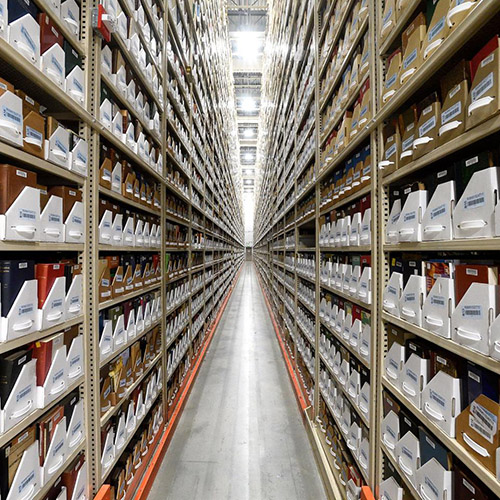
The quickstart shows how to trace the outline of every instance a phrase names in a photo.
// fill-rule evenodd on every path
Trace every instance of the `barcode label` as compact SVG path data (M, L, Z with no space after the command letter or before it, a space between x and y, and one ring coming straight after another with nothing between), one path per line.
M397 291L396 288L391 285L390 284L387 288L387 292L390 294L395 295L397 295Z
M17 393L16 398L16 402L18 402L24 398L32 392L32 385L30 384Z
M473 90L472 88L471 94L472 102L474 102L480 98L489 90L493 87L494 83L494 75L491 71Z
M20 30L25 39L33 52L34 53L36 52L37 47L36 45L25 26L23 25Z
M416 294L414 293L406 293L408 294L404 294L404 301L407 302L415 302L416 298Z
M21 494L25 488L29 486L35 478L35 472L33 469L21 482L19 485L18 490L18 494Z
M436 126L436 118L437 117L433 116L423 124L419 129L419 136L422 137Z
M432 295L430 301L431 305L436 306L442 308L445 306L446 302L445 297L442 296Z
M406 375L415 383L417 383L418 379L417 374L415 374L412 370L408 369L406 371Z
M32 210L24 209L20 209L19 212L19 218L22 219L32 220L36 220L36 212Z
M5 119L18 125L22 125L22 115L14 110L4 105L3 107L2 105L2 115Z
M471 403L469 421L471 427L473 428L492 444L498 426L498 417L495 415L486 408L476 402Z
M426 476L424 480L425 484L430 488L436 498L436 499L440 497L438 488L435 486L431 479L427 476Z
M56 56L52 56L51 59L51 63L55 68L60 75L62 76L63 74L63 67L55 57Z
M56 214L49 214L48 221L52 223L59 223L61 222L61 218L60 215Z
M439 394L435 391L431 389L430 392L430 398L437 403L443 408L447 407L446 406L446 403L445 398L444 398Z
M20 306L19 306L18 310L18 314L19 316L33 312L34 308L33 304L28 304Z
M413 461L413 454L411 450L405 446L402 446L401 450L402 454L409 458L409 459Z
M445 22L445 16L443 16L434 26L429 29L428 34L428 41L431 42L436 35L444 28Z
M431 210L430 216L431 220L433 220L441 216L446 214L447 210L446 205L444 204L441 205Z
M390 89L395 83L397 79L397 72L387 79L385 85L386 89Z
M417 50L416 48L404 59L403 64L403 69L406 70L417 58Z
M486 58L482 60L481 64L481 68L482 68L488 64L494 61L494 52L491 53L491 54L486 57Z
M482 305L465 305L467 306L462 306L462 317L466 318L475 319L481 319L483 315L482 309Z
M472 208L473 209L478 208L485 205L486 201L485 194L484 192L480 192L473 195L471 195L465 198L464 203L464 209L468 210Z
M414 140L414 136L413 134L405 140L402 144L402 150L403 152L412 148Z
M442 125L443 125L450 121L461 113L462 109L461 101L459 101L446 110L442 112L441 117L441 121Z
M404 214L404 222L407 222L412 221L416 219L416 211L412 211Z
M398 214L393 215L390 220L391 224L393 224L397 223L400 217L400 213L396 213Z

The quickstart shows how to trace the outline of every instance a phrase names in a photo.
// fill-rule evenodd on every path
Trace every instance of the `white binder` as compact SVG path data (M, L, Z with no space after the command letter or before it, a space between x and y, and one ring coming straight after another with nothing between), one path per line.
M416 474L417 470L420 464L420 448L419 439L410 430L397 442L395 453L397 462L399 467L413 486L417 487Z
M66 77L65 70L65 54L63 49L59 44L55 43L40 56L40 68L43 74L59 87L64 90L65 88Z
M84 400L79 400L74 407L73 411L67 431L67 441L68 455L72 453L74 449L76 449L85 438L84 408Z
M384 290L383 295L383 309L390 314L394 316L399 318L400 316L399 304L403 288L403 275L398 272L393 272L390 277L389 281Z
M68 30L78 39L80 31L80 10L78 4L73 0L65 0L61 2L60 11L60 17L64 22Z
M359 395L358 407L362 413L366 418L369 421L371 401L371 390L369 382L365 382L361 388Z
M64 168L69 169L69 150L70 138L69 131L65 128L59 125L49 138L48 136L45 141L44 159Z
M359 300L366 304L371 304L371 266L366 266L363 270L359 279L357 291L356 295Z
M11 484L6 500L27 500L33 498L40 489L42 484L42 479L41 468L39 464L39 444L37 440L24 452L21 459Z
M410 323L422 327L422 307L424 300L426 289L426 281L425 276L411 275L408 280L406 285L402 293L399 304L399 309L401 318Z
M422 396L422 410L425 415L445 432L450 437L455 438L455 420L461 410L461 400L460 379L454 378L440 370L430 381L425 387Z
M64 345L59 348L54 356L53 360L46 377L44 384L41 386L37 386L37 408L44 408L49 404L60 396L67 389L67 357L66 346Z
M401 382L401 391L417 408L421 409L421 401L422 391L428 381L428 376L430 369L429 364L429 360L423 359L414 353L413 352L404 364L402 371Z
M64 276L56 278L39 313L39 330L45 330L62 323L66 320L66 279Z
M115 214L111 228L111 244L114 246L122 246L123 242L123 214Z
M101 363L108 359L113 353L113 340L112 321L108 320L104 322L103 332L101 333L101 337L99 342L100 354L100 361Z
M385 235L386 243L391 244L399 242L399 221L401 214L402 208L400 199L396 199L393 204L391 208L389 218L387 222Z
M87 480L87 466L85 462L78 472L73 491L73 494L71 500L87 500L90 498L89 493L89 483Z
M371 208L367 208L364 213L362 219L362 223L361 223L359 243L361 245L369 245L371 242Z
M30 187L25 187L16 199L7 210L5 214L0 214L0 240L27 241L40 241L42 232L41 230L40 209L40 193L38 189Z
M40 58L40 26L30 14L26 14L20 18L10 23L8 30L8 41L11 46L30 62L39 68Z
M36 358L25 365L22 369L3 408L0 412L1 433L5 433L24 419L36 409ZM38 462L38 451L37 453L37 464Z
M19 147L23 147L23 106L22 99L14 94L13 92L5 91L0 97L0 106L3 111L0 121L0 137L3 141ZM5 7L5 14L7 10L7 7Z
M438 185L427 207L422 220L422 241L429 241L451 240L453 237L453 231L452 214L455 203L455 180Z
M381 427L382 441L391 455L396 459L395 453L397 444L399 440L400 429L400 425L399 416L392 410L383 418Z
M114 329L113 336L113 352L116 352L123 346L127 343L127 331L124 324L124 316L122 313L118 318Z
M68 385L72 385L76 380L84 374L84 369L85 367L84 362L83 335L80 335L74 338L69 349L67 357L67 371Z
M409 194L399 217L397 226L399 242L417 242L422 240L422 223L423 215L426 209L427 201L427 190L418 190L410 193Z
M114 439L115 435L114 428L111 428L106 435L105 442L101 458L101 473L103 478L108 471L112 464L115 458L115 452Z
M422 311L422 324L423 328L430 331L435 334L445 338L451 338L451 316L455 308L455 296L454 279L448 278L438 277L431 290L425 300Z
M126 420L125 415L126 414L122 413L119 418L116 434L115 441L115 448L118 453L124 446L126 442L128 435L126 427Z
M443 467L434 457L418 469L416 474L417 484L417 490L422 499L433 498L441 499L444 498L453 498L453 491L452 487L453 479L453 472L445 469Z
M65 315L67 320L78 317L82 314L83 281L83 274L74 276L68 291L66 295L65 304Z
M498 167L492 167L474 173L456 206L453 213L454 238L476 238L493 237L495 234L495 209L498 199Z
M88 168L88 144L83 138L79 138L70 153L70 157L69 166L70 170L83 176L87 176ZM83 77L83 72L79 67L75 67L75 68L70 74L67 78L67 92L71 94L72 90L68 88L68 80L73 73L77 70L82 73L82 79ZM81 104L83 107L83 100Z
M123 229L123 236L122 241L124 246L136 246L135 237L134 221L132 217L129 217L126 222Z
M353 215L351 223L349 237L348 246L360 246L360 238L362 223L362 219L361 214L362 213L358 212Z
M67 454L67 444L66 421L66 417L63 418L56 426L46 454L45 460L42 469L43 483L46 483L60 471L64 464L65 458Z
M391 476L384 480L380 483L379 488L380 499L403 500L403 489L396 481L393 476Z
M386 376L393 385L399 389L401 380L401 375L405 358L405 347L396 342L394 342L391 346L386 355L385 360L385 365L384 370Z
M466 346L485 355L489 355L489 330L499 311L498 302L499 292L500 288L498 286L479 283L472 283L457 306L452 315L452 339L459 344Z
M82 202L76 201L73 206L65 222L65 243L83 243L85 236L85 217L84 206Z

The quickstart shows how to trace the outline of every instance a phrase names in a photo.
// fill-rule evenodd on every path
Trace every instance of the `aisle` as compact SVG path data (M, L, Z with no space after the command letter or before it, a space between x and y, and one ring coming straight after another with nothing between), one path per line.
M182 416L150 494L149 500L261 500L325 499L325 494L312 452L259 285L253 263L247 261L227 307Z

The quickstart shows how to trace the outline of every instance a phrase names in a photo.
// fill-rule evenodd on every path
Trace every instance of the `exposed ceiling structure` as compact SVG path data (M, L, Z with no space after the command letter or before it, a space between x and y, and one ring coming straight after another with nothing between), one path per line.
M236 108L237 114L240 163L244 204L249 208L250 204L253 218L253 212L255 186L258 166L257 149L257 144L259 133L259 118L261 103L261 89L263 57L267 24L267 0L227 0L228 28L233 57L233 70Z

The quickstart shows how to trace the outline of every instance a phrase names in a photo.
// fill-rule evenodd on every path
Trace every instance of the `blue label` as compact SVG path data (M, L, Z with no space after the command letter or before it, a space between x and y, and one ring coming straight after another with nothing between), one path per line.
M52 65L53 65L62 77L63 74L63 69L56 57L53 55L52 54L51 61Z
M21 114L16 112L16 111L6 106L2 106L2 116L8 120L19 125L21 125L23 119Z
M26 126L26 137L36 139L36 140L41 142L43 138L43 134L36 130L28 126Z
M68 149L60 140L56 138L55 143L55 144L59 150L66 154L68 153Z
M79 91L83 93L83 86L79 80L75 78L73 78L73 84L77 89Z
M26 40L28 44L31 48L34 53L36 52L36 47L35 42L34 42L25 26L23 25L20 30L22 34Z

